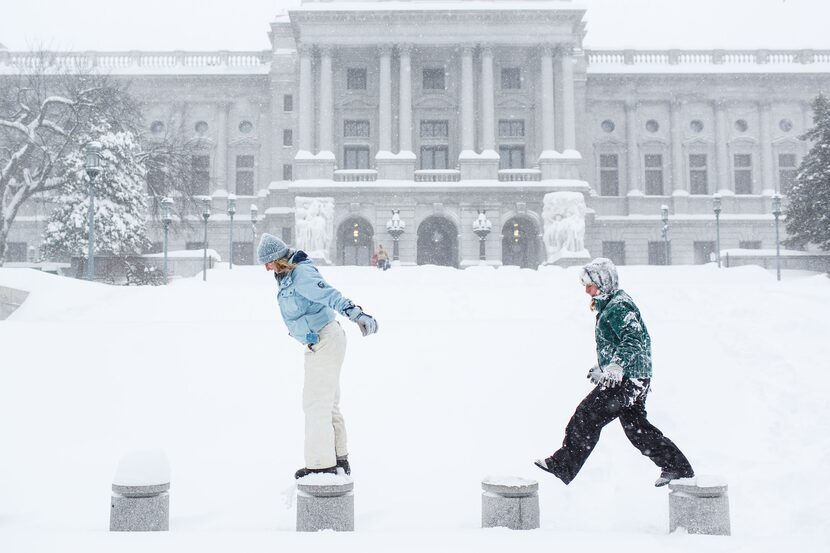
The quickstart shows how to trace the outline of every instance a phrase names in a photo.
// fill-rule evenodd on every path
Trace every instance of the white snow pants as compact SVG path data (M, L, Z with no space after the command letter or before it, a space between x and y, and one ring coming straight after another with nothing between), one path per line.
M305 415L305 467L313 469L326 468L335 466L337 456L347 456L347 436L343 417L339 409L339 397L340 393L339 378L346 348L346 339L345 332L337 321L332 321L319 332L320 341L305 352L304 371L303 407Z

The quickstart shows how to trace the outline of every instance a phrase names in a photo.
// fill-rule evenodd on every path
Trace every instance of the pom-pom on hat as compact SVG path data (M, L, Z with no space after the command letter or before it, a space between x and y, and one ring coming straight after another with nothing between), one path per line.
M283 241L277 237L268 233L264 233L261 237L258 247L257 253L258 259L260 264L265 264L285 257L289 254L290 250L288 246Z
M606 295L611 294L617 290L619 285L617 269L611 260L606 258L597 258L584 266L580 274L581 283L585 286L591 284L595 284L601 293Z

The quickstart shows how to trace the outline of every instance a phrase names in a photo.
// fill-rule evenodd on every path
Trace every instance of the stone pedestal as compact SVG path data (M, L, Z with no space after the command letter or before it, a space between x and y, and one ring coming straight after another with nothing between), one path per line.
M336 160L333 154L329 152L321 152L315 156L306 152L299 152L294 160L294 180L333 180L336 166Z
M323 530L346 531L354 531L354 505L353 482L349 476L321 475L312 475L301 479L297 483L297 520L296 527L297 531L310 532Z
M580 180L580 167L582 163L582 158L580 153L572 150L568 150L561 153L553 151L547 151L543 152L539 159L539 167L542 173L542 180L565 179Z
M169 531L169 483L156 485L138 486L112 485L110 531Z
M727 485L719 479L711 477L698 477L694 478L677 480L669 484L669 497L670 533L679 528L685 528L689 534L731 535Z
M516 530L523 530L536 529L540 527L540 514L537 482L520 478L489 477L482 482L482 528L497 527L505 527Z
M467 151L462 152L459 158L460 177L462 181L467 180L497 180L500 160L499 154L491 150L477 154L473 152Z
M399 154L391 154L387 152L378 153L375 161L379 180L398 180L413 181L416 164L416 157L414 153L408 152L402 152Z

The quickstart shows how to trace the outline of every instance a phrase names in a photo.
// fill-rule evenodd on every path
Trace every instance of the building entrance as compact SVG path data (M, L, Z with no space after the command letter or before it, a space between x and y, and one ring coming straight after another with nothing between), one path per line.
M537 268L539 264L539 249L538 230L535 224L530 220L516 217L507 221L502 230L502 264L507 265L512 265L524 268Z
M363 218L349 218L340 225L337 235L338 239L338 252L337 263L341 265L356 265L365 266L371 264L371 257L374 249L373 242L374 230L371 224Z
M418 265L429 264L458 267L458 232L456 226L446 218L435 216L424 220L418 228L417 249L417 261Z

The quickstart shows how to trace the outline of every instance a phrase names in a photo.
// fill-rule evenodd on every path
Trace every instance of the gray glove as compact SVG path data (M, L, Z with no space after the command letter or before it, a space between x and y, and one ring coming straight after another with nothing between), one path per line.
M598 365L594 365L589 371L587 377L593 384L598 385L602 381L603 375L603 371Z
M356 323L359 327L363 336L367 336L376 333L378 329L378 323L373 317L363 312L360 306L354 305L344 310L344 314L352 321Z
M605 368L602 372L603 375L601 380L601 384L606 387L611 388L615 387L621 384L624 372L622 367L615 363L612 363Z

